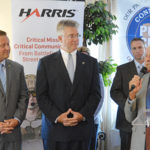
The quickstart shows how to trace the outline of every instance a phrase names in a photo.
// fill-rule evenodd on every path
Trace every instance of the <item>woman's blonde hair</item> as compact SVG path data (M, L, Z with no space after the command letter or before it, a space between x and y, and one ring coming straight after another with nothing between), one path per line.
M88 48L84 46L77 48L77 50L83 53L85 52L86 53L89 55L90 55L90 51L89 48Z

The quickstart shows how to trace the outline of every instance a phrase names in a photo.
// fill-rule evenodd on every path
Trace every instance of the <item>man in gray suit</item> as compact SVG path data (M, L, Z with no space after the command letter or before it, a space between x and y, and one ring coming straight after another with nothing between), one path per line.
M6 59L9 57L10 49L9 40L7 36L6 32L0 30L0 150L21 150L21 138L20 125L24 119L26 114L28 99L28 94L24 76L23 66L13 61Z
M111 94L111 98L115 101L118 106L117 116L116 123L116 128L119 129L121 142L121 150L130 150L131 136L132 133L131 130L132 127L130 123L126 120L124 112L124 106L127 98L129 94L128 86L129 81L133 78L133 76L138 74L143 65L145 53L145 49L144 42L142 39L138 38L134 38L131 42L131 51L134 59L131 61L127 63L121 65L117 67L117 71L113 81L110 93Z
M148 90L150 74L150 46L147 50L145 58L144 64L147 69L148 73L144 75L142 81L139 76L135 75L129 83L129 88L130 92L129 93L129 97L126 101L125 106L125 116L128 121L131 122L135 119L138 118L137 123L133 125L132 131L131 146L130 150L145 150L145 142L146 136L145 134L146 130L146 126L144 125L137 125L143 123L142 117L139 116L144 112L144 111L146 108L146 101L148 100L147 96L148 92L147 92ZM132 90L131 91L131 86L133 85L136 87Z

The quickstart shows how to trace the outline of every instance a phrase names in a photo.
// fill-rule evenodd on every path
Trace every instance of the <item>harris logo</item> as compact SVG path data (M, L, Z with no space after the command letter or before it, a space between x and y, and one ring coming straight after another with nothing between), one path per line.
M128 48L130 51L131 53L130 43L132 39L136 37L141 38L145 41L145 46L148 47L146 46L150 45L150 9L149 7L145 7L141 9L131 18L131 19L128 25L126 33L126 40Z
M74 17L75 15L75 11L77 10L71 9L70 10L64 9L44 9L41 11L39 11L36 7L36 9L32 11L32 9L28 9L26 10L22 8L20 11L19 16L19 17L23 17L24 15L27 17L20 22L23 22L33 15L35 15L37 17L68 17L66 18Z

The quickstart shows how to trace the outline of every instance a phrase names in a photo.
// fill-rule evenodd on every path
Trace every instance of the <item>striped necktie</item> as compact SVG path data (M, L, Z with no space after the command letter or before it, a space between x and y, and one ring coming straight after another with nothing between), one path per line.
M0 76L1 82L3 86L3 88L6 94L6 76L4 70L4 66L5 68L4 64L0 64Z
M142 66L138 65L137 68L138 75L140 73L141 69Z
M70 79L73 84L74 74L74 65L72 55L73 54L69 53L68 56L67 68Z

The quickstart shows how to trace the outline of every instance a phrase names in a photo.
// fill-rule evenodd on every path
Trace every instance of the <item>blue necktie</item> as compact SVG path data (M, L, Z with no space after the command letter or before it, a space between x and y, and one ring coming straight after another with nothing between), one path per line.
M146 109L150 109L150 78L149 81L147 91L146 104Z
M6 94L6 76L4 70L4 64L0 64L0 77L3 87L3 88Z
M73 84L74 74L74 66L73 61L72 54L69 53L68 56L67 68L70 79Z
M140 72L141 68L138 64L137 69L138 75Z

